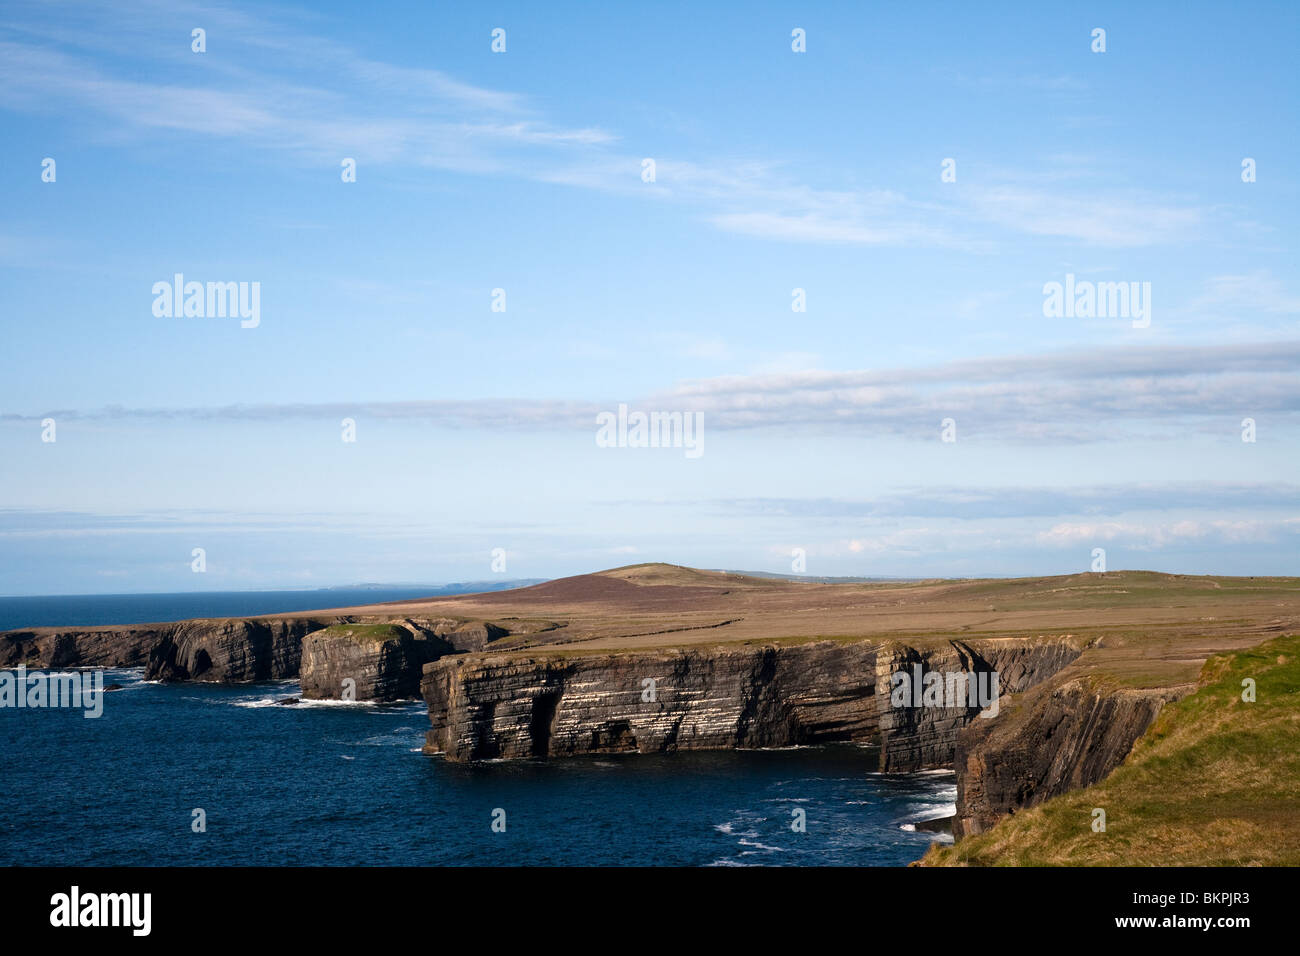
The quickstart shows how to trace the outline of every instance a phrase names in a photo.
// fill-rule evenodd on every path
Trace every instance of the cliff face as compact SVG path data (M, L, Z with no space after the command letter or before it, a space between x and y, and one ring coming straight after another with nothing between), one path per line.
M954 833L957 837L984 832L1005 815L1033 806L1061 793L1086 787L1102 780L1123 761L1165 704L1194 691L1193 684L1165 688L1092 690L1084 679L1075 678L1048 686L1028 695L1003 722L976 722L962 731L958 738L956 758L958 793Z
M52 668L67 667L145 667L145 679L171 681L192 680L230 682L289 678L298 676L302 636L327 626L331 620L311 618L198 620L137 626L78 629L37 629L0 634L0 665Z
M11 631L0 634L0 667L14 667L22 663L31 668L90 667L136 667L146 665L151 651L162 641L164 634L175 624L162 624L120 628L73 629L51 628Z
M343 625L310 633L303 639L300 678L302 697L315 699L394 700L418 696L422 665L455 650L451 644L429 633L396 625L360 628Z
M807 647L697 650L669 653L474 659L450 658L425 667L424 693L432 722L425 749L459 760L612 752L778 746L804 741L867 739L873 728L868 716L874 681L875 652L863 644L844 647L819 645L820 654Z
M302 640L305 635L326 625L324 621L299 618L282 619L234 619L180 622L172 627L150 653L145 678L172 681L190 680L218 682L235 682L292 678L299 674Z
M305 697L340 697L343 677L355 679L357 699L389 700L418 697L423 665L445 654L479 651L510 632L494 623L447 618L391 620L382 625L359 624L355 616L289 616L277 618L203 619L171 623L70 629L42 628L0 633L0 667L62 668L67 667L145 667L145 679L169 681L242 682L302 678ZM333 633L337 627L395 627L394 641L360 645L346 633ZM304 641L312 634L320 637L310 643L310 658L304 663Z
M1064 639L1042 642L999 640L939 645L924 650L872 642L820 642L786 646L721 647L610 655L447 658L425 666L423 688L431 719L425 750L459 760L600 753L785 746L840 741L880 742L883 767L892 771L951 765L957 730L979 716L979 706L900 708L890 705L890 674L919 664L923 671L964 672L999 669L1002 693L1013 693L1049 676L1080 653L1077 643Z
M888 772L952 766L959 732L973 722L988 726L997 724L1006 695L1020 693L1047 679L1080 656L1083 645L1067 635L1053 640L1034 642L1019 640L968 642L954 641L939 649L920 650L902 646L883 659L883 666L878 669L877 679L887 692L892 672L913 672L918 664L924 672L963 673L979 676L998 673L999 706L992 718L979 718L980 706L926 707L895 707L886 700L880 701L881 770Z

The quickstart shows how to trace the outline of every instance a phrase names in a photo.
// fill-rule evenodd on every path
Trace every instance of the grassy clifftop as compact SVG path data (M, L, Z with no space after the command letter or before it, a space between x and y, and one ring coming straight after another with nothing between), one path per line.
M1202 687L1187 697L1164 708L1121 766L1098 785L1058 797L1006 819L990 830L946 848L932 847L922 865L1300 865L1300 635L1275 638L1250 650L1209 658L1201 672ZM1092 830L1095 808L1105 809L1105 833ZM1255 680L1255 702L1243 701L1243 680Z
M385 623L371 624L348 623L338 624L317 632L314 636L318 639L337 637L345 638L361 644L382 643L386 641L410 637L410 631L398 625Z

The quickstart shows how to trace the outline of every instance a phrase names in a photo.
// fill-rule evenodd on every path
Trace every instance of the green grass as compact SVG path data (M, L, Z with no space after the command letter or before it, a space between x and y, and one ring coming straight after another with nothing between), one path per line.
M378 643L410 636L410 632L406 628L391 624L338 624L317 632L313 636L343 637L359 643Z
M1225 865L1300 865L1300 635L1277 638L1247 651L1209 659L1202 670L1203 686L1190 696L1165 707L1122 765L1100 783L1006 818L989 831L945 848L932 847L923 862L927 865ZM1106 810L1106 833L1092 832L1093 808ZM1256 680L1256 702L1242 701L1244 678Z

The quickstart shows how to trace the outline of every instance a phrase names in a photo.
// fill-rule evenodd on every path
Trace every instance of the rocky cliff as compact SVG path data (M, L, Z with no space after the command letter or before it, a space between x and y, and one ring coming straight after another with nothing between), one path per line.
M0 667L14 667L22 663L31 668L94 667L137 667L146 665L152 650L157 647L174 624L147 624L131 627L107 627L83 629L59 628L40 628L0 633Z
M1085 641L1065 635L1035 639L990 639L925 643L823 642L603 654L479 655L444 657L425 666L422 688L431 718L424 751L460 761L610 753L784 746L849 741L878 744L883 771L955 767L958 780L957 836L982 831L1010 812L1101 780L1119 765L1165 704L1190 692L1194 684L1145 689L1101 686L1071 667L1085 650ZM892 695L895 673L985 676L998 673L1000 713L986 720L968 701L944 701L942 706L898 706Z
M145 673L145 678L172 681L193 680L215 682L236 682L292 678L299 674L302 640L305 635L325 626L327 622L318 619L296 618L272 619L270 618L184 621L172 626L151 651Z
M1004 721L977 721L959 734L955 764L958 783L957 813L954 822L954 836L982 833L1005 816L1065 792L1096 784L1122 763L1165 704L1194 691L1194 684L1148 689L1094 687L1086 677L1072 677L1040 688L1016 703Z
M302 636L332 624L335 619L307 617L192 620L172 623L73 629L44 628L0 633L0 666L15 666L21 662L29 667L145 667L145 679L171 681L190 680L229 682L291 678L298 676Z
M885 771L956 766L959 786L957 833L977 833L1005 814L1102 779L1120 763L1163 705L1186 692L1206 657L1253 646L1270 636L1300 628L1300 582L1293 579L1232 579L1123 572L993 581L882 583L789 581L651 563L501 592L259 618L97 628L41 628L0 634L0 667L139 666L161 680L241 681L301 677L305 696L340 696L351 679L357 699L392 699L422 692L431 715L425 750L456 760L685 749L782 746L838 741L875 743ZM892 678L901 674L983 677L998 672L1000 714L986 721L975 701L954 698L900 705L892 699ZM1090 634L1005 638L997 634L1041 634L1045 628Z
M1020 693L1049 678L1081 655L1083 643L1069 635L1043 640L1008 639L973 642L952 641L938 647L892 646L878 667L877 684L887 694L891 673L914 671L918 665L925 672L978 675L998 673L999 705L1005 696ZM982 709L977 706L946 706L898 707L879 694L878 705L882 770L888 772L952 766L958 733L972 723L991 725L998 723L1000 707L990 711L991 717L974 720Z
M300 679L303 697L387 701L419 697L423 665L447 655L483 650L490 641L507 636L508 630L489 622L468 622L451 619L421 620L408 618L398 622L341 624L311 633L303 640Z
M479 651L510 632L491 622L447 618L376 621L372 616L339 615L212 619L199 619L172 623L68 629L42 628L0 633L0 667L23 665L33 668L99 667L143 667L148 680L231 683L302 678L304 697L341 697L343 678L355 680L355 700L391 700L418 697L423 665L446 654Z
M603 753L786 746L841 741L880 743L882 768L900 770L951 766L958 729L978 718L979 706L894 707L889 676L900 670L945 673L999 672L1002 693L1015 693L1046 678L1081 653L1081 643L1062 637L1048 640L992 639L965 643L935 642L925 647L862 641L702 648L611 654L447 657L425 666L423 688L431 719L425 750L459 760Z
M1147 689L1099 688L1067 667L1081 655L1082 643L1070 637L884 643L864 641L698 647L650 652L505 654L486 653L508 631L495 623L448 618L381 621L344 616L201 620L155 625L77 629L44 628L0 634L0 665L10 667L143 666L148 680L234 682L300 677L305 698L339 698L350 692L356 700L394 700L424 694L431 720L425 749L456 760L796 745L852 740L879 745L882 771L955 766L958 776L957 836L982 832L1008 813L1101 780L1122 761L1165 703L1187 693L1192 685ZM937 706L893 706L890 675L901 672L980 675L997 672L1005 712L988 721L966 700Z
M338 625L311 633L303 639L300 678L302 697L315 699L394 700L418 695L422 665L452 651L451 645L433 636L399 625Z

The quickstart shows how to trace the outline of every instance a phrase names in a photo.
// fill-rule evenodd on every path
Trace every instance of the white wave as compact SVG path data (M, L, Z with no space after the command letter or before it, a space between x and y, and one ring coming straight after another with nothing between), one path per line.
M956 803L946 803L918 804L914 803L908 805L905 819L913 823L920 823L954 816L956 812Z
M919 822L955 816L957 807L955 803L947 803L935 808L934 812L930 813L925 816L917 818Z
M747 846L755 848L754 852L759 850L767 852L786 852L783 848L765 845L755 840L745 839L739 839L739 844L743 846Z
M743 825L745 821L737 820L721 824L714 825L714 829L725 835L749 838L754 838L759 835L757 831L750 829L737 833L735 827Z
M372 701L353 701L329 699L299 699L291 703L286 702L284 697L264 697L251 700L237 700L229 702L234 706L248 708L281 707L288 709L299 709L329 707L354 707L374 709L378 706Z

